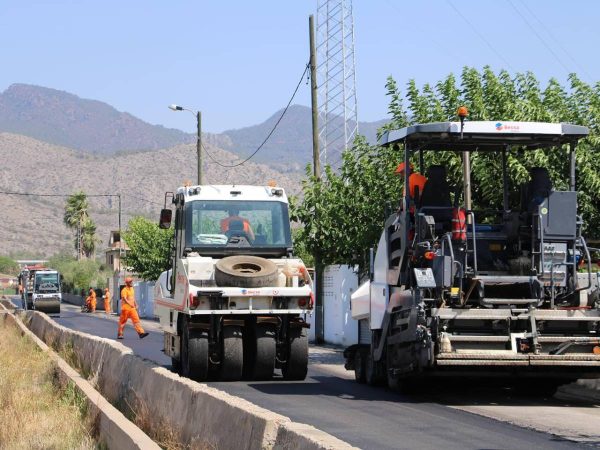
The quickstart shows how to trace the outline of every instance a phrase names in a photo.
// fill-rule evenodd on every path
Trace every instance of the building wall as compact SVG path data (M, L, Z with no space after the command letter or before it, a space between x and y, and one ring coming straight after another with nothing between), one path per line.
M324 311L323 318L324 322L323 326L325 343L347 347L358 342L358 322L353 320L351 316L350 302L351 294L358 288L358 276L355 272L353 267L342 265L333 265L325 267L323 287L323 305ZM309 320L311 323L309 334L310 341L315 341L315 328L314 326L315 314L313 313Z

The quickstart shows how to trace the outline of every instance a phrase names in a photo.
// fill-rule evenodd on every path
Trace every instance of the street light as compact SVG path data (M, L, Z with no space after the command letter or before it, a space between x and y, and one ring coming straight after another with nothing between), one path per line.
M175 104L171 104L173 105L169 105L169 109L176 111L187 111L191 113L196 116L197 122L197 177L198 185L202 185L202 157L201 126L201 111L194 111Z

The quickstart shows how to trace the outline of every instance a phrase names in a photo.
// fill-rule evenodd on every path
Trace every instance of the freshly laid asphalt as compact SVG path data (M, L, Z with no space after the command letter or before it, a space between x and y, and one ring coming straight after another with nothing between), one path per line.
M518 449L534 448L557 449L586 447L587 445L570 441L548 433L542 433L456 409L456 405L487 404L492 405L503 402L519 406L546 406L555 401L541 398L511 398L504 392L464 385L441 385L428 393L416 395L400 395L385 389L358 384L352 379L351 374L339 366L339 352L329 349L312 348L308 377L304 382L287 382L277 375L272 381L256 382L208 382L211 386L288 417L295 421L312 425L358 447L368 449ZM103 312L84 314L75 307L64 305L60 317L53 317L60 325L105 338L116 338L117 330L116 316L106 317ZM125 339L119 342L129 347L138 355L170 369L171 360L162 353L163 337L156 322L142 321L150 336L141 341L129 323L125 328Z

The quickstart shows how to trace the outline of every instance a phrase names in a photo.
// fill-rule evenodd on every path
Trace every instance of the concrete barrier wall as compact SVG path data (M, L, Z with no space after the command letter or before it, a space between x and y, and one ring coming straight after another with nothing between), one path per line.
M145 418L157 429L170 429L178 432L183 443L195 446L209 446L219 448L254 449L260 448L311 449L334 449L353 448L346 443L311 426L294 423L288 418L203 384L191 381L134 355L131 350L117 342L74 331L61 326L43 314L28 311L28 325L35 334L48 344L59 349L72 349L84 372L97 381L98 390L113 404L128 405L138 412L143 409Z
M71 304L79 306L82 306L84 302L84 298L79 295L72 294L68 293L63 293L62 296L62 301Z

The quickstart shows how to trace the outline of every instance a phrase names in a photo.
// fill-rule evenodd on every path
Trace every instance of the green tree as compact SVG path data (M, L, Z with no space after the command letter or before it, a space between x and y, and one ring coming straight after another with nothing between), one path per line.
M600 160L593 150L600 148L600 82L592 86L583 82L574 74L570 75L568 88L563 87L553 78L543 90L532 72L519 73L512 77L505 70L496 74L487 66L481 71L465 66L459 80L451 74L433 86L426 84L420 89L414 80L409 81L404 95L391 76L386 84L391 120L379 133L417 123L456 120L457 107L464 104L470 110L469 120L500 120L566 122L588 126L591 135L580 142L577 152L577 182L579 207L587 227L583 230L591 237L600 238L600 229L594 226L600 218ZM292 208L293 217L303 224L297 240L312 253L321 255L325 264L359 264L364 270L368 248L376 244L382 229L385 213L395 209L401 193L401 180L393 174L394 167L402 160L402 148L383 148L369 145L359 136L351 149L345 152L341 169L337 174L326 167L323 181L310 177L310 166L303 184L304 196L302 202ZM556 189L568 188L568 159L566 148L523 152L514 149L507 155L511 190L518 193L518 186L528 180L528 167L547 166ZM497 175L501 166L500 156L482 152L472 154L473 206L477 209L499 209L502 201L501 181ZM462 185L462 163L460 154L449 152L425 152L425 164L445 164L451 185Z
M124 232L123 237L129 248L126 254L125 263L130 267L141 277L146 280L157 280L161 272L170 268L170 260L169 260L171 244L173 233L172 229L166 230L160 229L157 224L143 217L139 216L130 220L126 231Z
M64 223L67 227L75 232L74 246L77 252L78 260L86 256L86 250L84 242L88 245L87 250L90 250L90 245L94 240L95 226L89 217L89 203L86 195L82 190L68 197L65 206L65 210L63 218ZM93 253L95 246L94 242L91 251L89 254Z
M87 290L89 287L102 288L106 286L107 280L113 273L105 269L101 263L94 259L78 260L71 255L59 254L50 258L48 262L48 266L60 272L64 291L72 291L76 293L83 289Z
M96 224L88 217L83 220L81 231L81 247L84 255L88 258L93 258L95 255L96 245L102 241L96 236Z
M15 275L19 273L19 266L17 262L11 258L7 256L0 256L0 274Z

